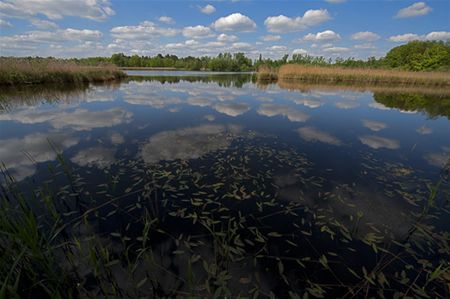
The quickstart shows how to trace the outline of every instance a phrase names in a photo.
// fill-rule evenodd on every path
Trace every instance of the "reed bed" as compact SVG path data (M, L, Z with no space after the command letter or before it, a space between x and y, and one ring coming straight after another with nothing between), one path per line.
M361 84L376 85L399 86L432 86L439 87L450 86L450 74L445 72L413 72L397 70L379 69L352 68L311 66L288 64L281 66L278 70L268 69L262 69L259 73L258 79L262 81L277 79L281 81L302 81L310 83L345 84Z
M126 74L113 65L107 64L96 66L91 66L81 65L73 61L61 59L45 58L22 58L0 57L0 85L36 84L51 83L63 84L66 83L76 83L99 82L109 81L124 78Z

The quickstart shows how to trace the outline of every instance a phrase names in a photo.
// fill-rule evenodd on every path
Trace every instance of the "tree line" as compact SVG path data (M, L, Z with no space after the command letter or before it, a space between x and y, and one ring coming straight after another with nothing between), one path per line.
M186 56L188 57L179 57L175 55L164 55L160 54L153 56L126 55L122 53L114 54L110 57L94 57L79 59L75 59L80 63L92 65L97 65L103 63L112 63L120 67L166 67L189 70L232 71L249 71L256 70L263 65L270 67L275 68L288 63L295 64L321 66L358 67L367 68L381 68L398 69L414 71L428 71L432 70L441 71L450 71L450 42L434 41L412 41L407 44L395 47L388 52L385 56L380 58L370 57L366 60L351 58L342 59L344 58L328 59L322 56L314 56L302 54L293 54L290 58L288 54L278 59L263 58L261 54L258 59L253 60L245 56L245 53L221 53L215 57L204 56L200 57Z

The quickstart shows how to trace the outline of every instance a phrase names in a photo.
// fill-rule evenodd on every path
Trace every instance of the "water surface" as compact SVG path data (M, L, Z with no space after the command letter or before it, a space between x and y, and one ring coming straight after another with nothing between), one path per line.
M59 194L65 205L59 208L69 210L67 222L74 220L73 235L82 240L94 237L99 246L106 246L121 263L114 266L112 272L121 288L133 296L155 294L172 296L192 293L206 297L217 291L220 295L254 294L287 296L289 292L322 296L343 296L351 290L358 295L360 283L389 256L402 250L398 244L409 244L415 253L405 254L405 260L392 262L384 271L373 272L375 283L366 288L369 294L378 294L382 288L387 295L407 289L404 276L424 283L426 271L433 271L450 252L440 250L429 235L413 228L425 224L445 241L450 228L448 183L444 169L450 154L450 95L437 91L426 93L302 86L283 88L276 84L263 86L253 83L250 74L230 74L130 71L129 75L143 75L118 84L90 86L80 89L56 88L6 91L2 97L0 119L0 158L9 173L26 192L45 185ZM138 254L148 219L154 219L150 241L152 254L151 262ZM430 189L443 179L433 207L422 223L421 213L430 195ZM87 282L93 273L86 265L82 282L87 288L96 289L100 285ZM139 265L134 273L126 272L125 260L130 257ZM436 282L427 291L444 296L445 290ZM430 260L424 271L417 270L418 260ZM88 224L75 221L81 215L87 216ZM80 249L80 261L88 253ZM384 274L390 283L389 288L383 281ZM196 288L187 282L194 278ZM137 291L132 284L142 283ZM97 212L85 215L93 207ZM65 167L71 168L69 178ZM209 282L215 289L208 289Z

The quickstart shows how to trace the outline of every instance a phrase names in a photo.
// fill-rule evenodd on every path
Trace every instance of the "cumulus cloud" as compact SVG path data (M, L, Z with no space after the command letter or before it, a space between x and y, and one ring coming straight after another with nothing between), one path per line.
M80 0L76 1L64 0L13 0L5 0L0 3L0 14L7 17L26 18L41 14L50 19L61 19L65 16L72 16L90 19L99 21L104 20L115 14L108 0Z
M175 22L173 18L168 16L160 16L158 20L163 23L168 24L174 24Z
M47 20L35 19L31 19L30 22L33 26L39 29L46 30L57 29L58 27L59 26L55 23Z
M422 39L420 35L410 33L406 33L406 34L397 35L393 36L390 37L389 40L395 42L407 42L415 40L419 40Z
M96 167L102 169L107 168L113 164L115 160L114 156L115 154L115 150L99 146L93 147L81 150L74 156L70 160L74 163L80 166L85 167L85 166L92 167Z
M395 42L408 42L416 40L440 40L445 41L450 40L450 32L446 31L433 31L425 35L421 35L410 33L392 36L389 39L390 41Z
M405 18L421 16L425 15L431 12L432 8L428 6L425 2L416 2L410 6L403 8L399 10L396 16L396 18Z
M301 138L307 141L312 142L320 142L338 146L343 144L342 143L339 139L335 137L330 134L320 130L314 127L303 127L298 129L297 130L297 131Z
M287 49L287 47L282 45L274 45L272 46L267 48L268 50L275 51L286 51Z
M333 4L338 4L346 2L348 0L324 0L327 2Z
M152 22L148 21L145 21L135 26L122 26L114 27L110 30L111 34L114 38L121 39L147 39L152 38L156 36L175 36L179 31L175 29L171 28L163 28L158 26Z
M369 31L364 31L362 32L358 32L351 35L351 39L353 40L366 41L374 41L379 39L381 37L377 34Z
M300 31L304 30L308 27L320 24L331 19L330 15L326 9L320 9L318 10L309 10L305 12L303 16L299 16L293 18L282 15L276 16L271 16L267 18L264 23L266 27L269 32L280 33Z
M354 45L354 48L357 49L374 49L377 47L370 43L363 43L365 44L360 44Z
M322 49L322 51L327 53L338 54L348 52L350 51L350 49L346 47L330 47Z
M189 128L185 128L171 131L166 131L158 133L150 138L148 142L144 145L140 151L140 155L146 163L155 163L161 160L165 160L169 161L178 159L185 160L200 158L208 153L227 148L231 143L235 135L240 133L241 127L229 125L228 126L207 124Z
M253 46L249 43L243 42L237 42L232 44L232 49L237 50L250 50L252 47Z
M188 38L195 38L193 39L200 38L206 38L213 37L214 35L209 27L207 27L200 25L196 25L198 26L191 26L185 27L182 31L183 35Z
M436 32L432 32L428 33L425 37L426 40L442 40L447 41L445 40L450 40L450 32L444 31L438 31Z
M338 40L341 38L339 34L331 30L325 30L325 31L314 34L310 33L305 36L304 36L303 40L308 41L333 41Z
M234 13L224 17L222 17L216 20L212 25L213 28L219 31L226 31L245 32L249 32L254 31L257 27L255 22L250 18L240 13Z
M275 41L277 41L281 39L281 36L279 35L264 35L266 36L262 36L261 39L262 40L266 42Z
M364 144L374 149L386 148L387 149L398 149L400 146L399 142L396 140L386 138L378 136L372 135L365 135L367 136L363 136L359 137L359 140Z
M200 6L200 11L205 14L211 14L215 12L216 10L216 9L213 5L209 4L205 5L207 6L201 7Z
M309 53L304 49L298 48L300 49L295 49L292 51L292 55L305 55Z
M295 122L304 122L309 119L309 115L297 109L288 106L273 104L264 104L260 106L260 107L257 111L258 114L270 117L281 115L287 117L290 121Z
M220 42L234 42L238 40L238 37L234 35L229 35L222 33L223 34L218 35L217 40Z
M387 128L387 124L383 122L373 120L369 120L366 119L362 120L364 127L368 128L373 131L379 131L383 129Z

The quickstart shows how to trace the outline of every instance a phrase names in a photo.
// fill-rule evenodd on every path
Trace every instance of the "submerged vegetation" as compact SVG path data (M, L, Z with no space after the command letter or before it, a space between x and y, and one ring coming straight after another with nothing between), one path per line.
M404 202L380 201L375 192L373 198L365 198L365 192L347 184L327 185L329 170L317 173L308 159L294 148L273 137L260 135L230 127L230 131L220 133L220 145L197 159L185 160L175 152L167 152L163 161L144 148L161 145L158 138L154 138L142 148L142 160L121 159L102 173L86 169L75 169L58 153L58 161L49 166L50 174L45 184L24 190L5 172L0 201L1 253L0 262L1 296L5 298L43 297L120 297L130 298L153 297L277 297L290 298L361 297L396 298L412 296L439 298L448 298L450 241L448 233L432 223L436 216L448 217L448 167L443 171L438 190L433 183L423 179L406 165L381 162L368 153L361 166L361 171L370 170L374 175L376 187L392 199L401 196ZM103 181L94 187L89 183L93 177L103 177ZM173 133L160 138L172 138Z
M124 78L126 75L115 66L111 64L107 64L95 66L82 65L72 60L57 59L51 58L10 58L0 57L0 85L35 84L41 84L45 83L58 84L76 83L78 84L92 82L101 82L114 80Z

